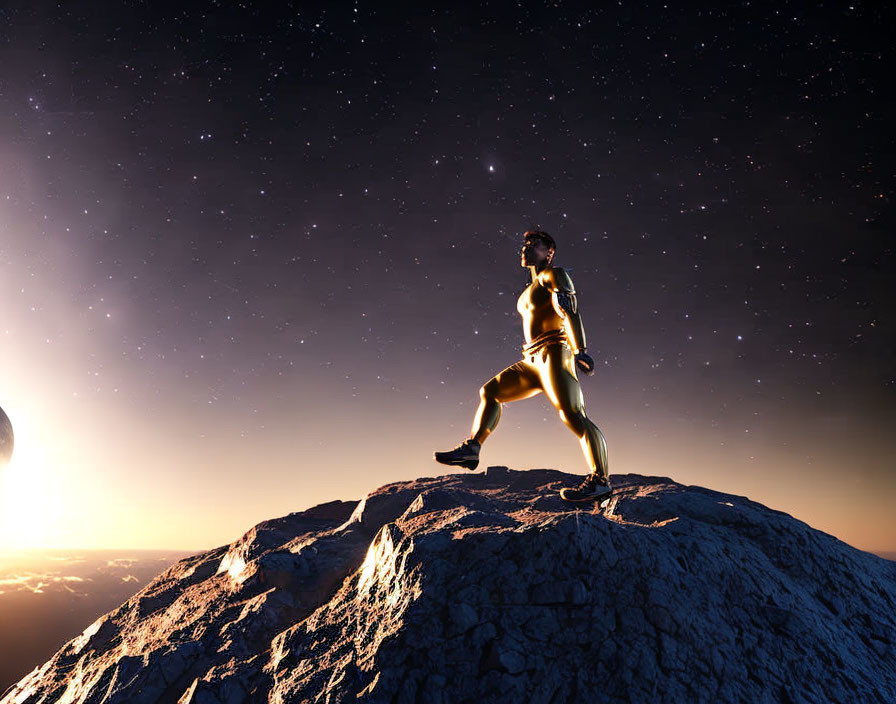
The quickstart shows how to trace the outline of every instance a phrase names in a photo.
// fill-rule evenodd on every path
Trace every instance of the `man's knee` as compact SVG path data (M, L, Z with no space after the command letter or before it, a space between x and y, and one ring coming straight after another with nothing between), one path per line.
M583 410L571 408L559 408L558 410L561 420L569 427L579 434L583 433L587 425L587 418Z
M480 397L484 400L496 399L500 386L497 378L493 378L481 386L479 391Z

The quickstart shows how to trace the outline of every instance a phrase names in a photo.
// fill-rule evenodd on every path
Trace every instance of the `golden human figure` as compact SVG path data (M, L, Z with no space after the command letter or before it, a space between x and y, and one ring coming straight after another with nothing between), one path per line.
M462 466L472 470L478 466L481 445L498 424L503 403L519 400L544 392L559 413L561 419L579 439L590 473L578 487L561 489L561 497L569 501L601 501L613 493L609 481L606 443L600 429L586 416L583 397L576 371L577 367L589 375L594 372L594 362L586 352L585 334L572 280L564 270L551 264L556 248L553 238L543 231L527 231L521 251L521 266L530 268L531 282L517 300L517 309L522 318L525 343L522 348L522 359L497 374L480 388L480 403L472 425L470 437L453 450L433 453L435 460L443 464Z

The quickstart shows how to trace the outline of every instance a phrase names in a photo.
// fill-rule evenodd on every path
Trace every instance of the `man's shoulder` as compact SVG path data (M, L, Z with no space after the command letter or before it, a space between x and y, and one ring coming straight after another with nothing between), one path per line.
M574 293L575 291L571 278L567 272L561 267L549 267L539 274L541 284L552 291L564 291Z

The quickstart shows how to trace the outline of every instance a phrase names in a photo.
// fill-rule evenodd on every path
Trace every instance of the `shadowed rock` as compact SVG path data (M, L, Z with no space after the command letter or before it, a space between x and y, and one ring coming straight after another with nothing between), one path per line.
M614 475L615 497L604 511L562 503L556 492L580 478L552 470L515 471L491 466L485 473L448 475L386 485L359 502L333 502L256 526L233 544L180 561L114 612L104 616L5 694L0 704L56 702L218 704L261 702L570 702L896 702L896 564L856 549L789 516L746 499L654 476Z

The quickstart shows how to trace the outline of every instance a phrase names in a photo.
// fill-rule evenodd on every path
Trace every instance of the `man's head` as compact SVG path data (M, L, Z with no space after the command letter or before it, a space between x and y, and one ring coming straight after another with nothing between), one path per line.
M554 240L548 233L538 230L530 230L523 234L524 243L521 250L521 265L525 267L530 266L535 266L539 270L544 266L551 263L556 247Z

